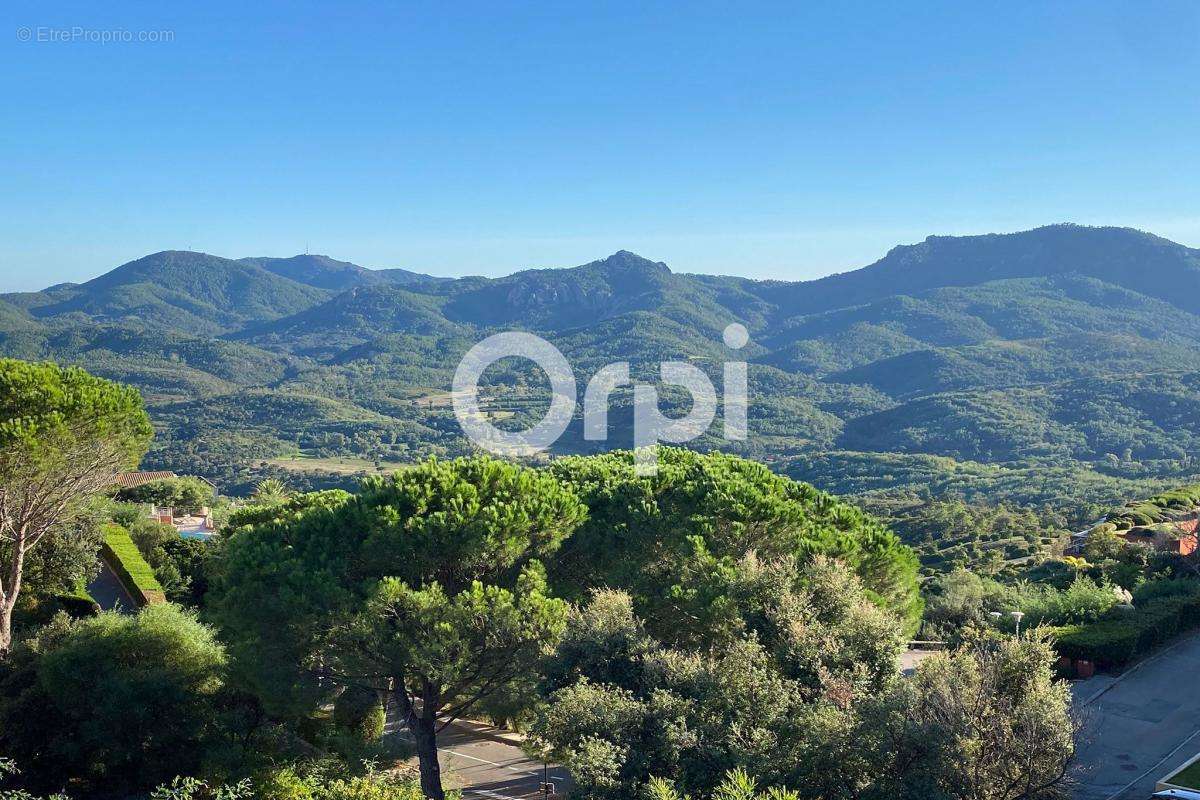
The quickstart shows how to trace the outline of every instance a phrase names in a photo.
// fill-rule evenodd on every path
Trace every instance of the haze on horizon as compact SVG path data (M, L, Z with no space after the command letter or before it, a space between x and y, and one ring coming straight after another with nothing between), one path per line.
M1016 231L1057 222L1137 227L1193 247L1200 246L1200 185L1194 141L1200 117L1193 81L1200 63L1200 6L1186 2L1075 2L985 9L944 2L916 9L869 2L838 10L757 2L737 9L624 3L535 9L469 2L450 8L418 4L354 15L313 3L213 4L191 8L62 2L53 8L20 0L0 12L11 33L0 58L9 114L2 131L6 189L0 193L0 255L6 292L88 279L153 251L186 248L234 258L311 252L371 267L399 267L439 275L504 275L523 268L577 266L624 248L667 263L673 270L799 280L865 266L895 246L937 236ZM39 42L36 31L73 28L172 31L169 43Z

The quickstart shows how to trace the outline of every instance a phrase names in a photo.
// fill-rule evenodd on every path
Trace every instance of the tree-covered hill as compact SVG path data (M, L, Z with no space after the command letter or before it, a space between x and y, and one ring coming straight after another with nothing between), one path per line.
M8 302L0 301L0 330L11 332L35 331L42 328L38 321L22 307Z
M235 336L240 339L288 344L299 342L310 336L334 337L334 341L345 342L351 340L366 342L388 333L411 333L421 335L453 332L462 328L443 315L444 298L415 292L396 286L375 284L353 288L323 303L295 314L257 326L250 327Z
M1084 275L1164 301L1188 311L1200 312L1200 251L1130 228L1051 225L1020 233L957 237L931 236L919 244L898 246L869 267L805 283L768 283L777 303L795 313L816 313L830 309L857 306L894 295L928 291L943 287L971 286L990 281L1018 278Z
M1080 486L1186 476L1200 456L1196 394L1200 382L1200 252L1132 229L1055 225L1015 234L931 238L895 249L869 267L814 281L791 283L675 273L665 264L624 251L576 268L524 270L502 278L435 278L401 270L372 270L321 255L232 260L199 253L163 252L131 262L86 283L0 296L0 354L77 363L143 389L161 431L155 462L192 471L291 453L395 461L424 452L466 452L447 394L455 367L468 348L492 332L531 329L560 347L575 369L580 388L605 363L628 360L638 381L656 380L659 362L678 359L696 365L721 385L722 362L736 358L750 361L750 439L725 443L717 426L693 446L729 450L780 465L821 464L812 480L827 489L872 491L939 486L944 492L968 493L968 478L1011 496L1013 482L1040 475L1089 476ZM549 400L546 378L533 364L517 359L497 364L484 375L483 407L496 425L519 427L540 418ZM582 453L631 444L632 394L614 393L609 442L585 441L579 413L556 449L560 453ZM733 321L750 329L750 344L735 352L725 347L720 334ZM679 415L690 406L686 394L661 386L664 410ZM1003 482L966 468L1001 469Z
M1111 376L997 390L987 389L935 394L915 399L893 408L848 421L838 442L842 449L913 453L928 453L989 462L1051 457L1086 461L1099 460L1176 461L1200 452L1200 373L1112 375Z
M357 287L393 284L398 285L433 280L430 276L402 269L373 270L348 262L339 261L325 255L305 254L284 258L261 257L240 259L242 263L256 265L272 273L309 286L336 291L342 291Z
M629 313L648 311L718 332L731 320L730 311L714 300L710 290L686 276L674 275L664 263L651 261L626 251L621 251L605 259L571 269L530 270L477 285L455 283L440 288L448 294L447 314L455 321L482 326L513 326L541 330L559 330L593 324Z
M28 306L34 316L45 319L68 319L80 322L122 322L199 334L212 335L240 328L248 322L277 318L313 305L328 296L325 291L281 277L258 266L200 253L181 251L164 251L127 263L99 277L63 292L47 293L44 304L35 301Z

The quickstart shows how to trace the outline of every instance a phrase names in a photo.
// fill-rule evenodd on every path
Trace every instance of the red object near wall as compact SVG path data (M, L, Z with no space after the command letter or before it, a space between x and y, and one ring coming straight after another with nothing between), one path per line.
M1082 679L1091 678L1095 673L1095 666L1093 662L1080 659L1075 662L1076 675Z

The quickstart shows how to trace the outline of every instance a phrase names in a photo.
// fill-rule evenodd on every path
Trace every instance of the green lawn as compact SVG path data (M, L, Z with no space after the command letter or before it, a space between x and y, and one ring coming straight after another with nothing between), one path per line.
M1200 761L1198 761L1174 777L1170 781L1171 784L1177 786L1190 789L1200 789Z

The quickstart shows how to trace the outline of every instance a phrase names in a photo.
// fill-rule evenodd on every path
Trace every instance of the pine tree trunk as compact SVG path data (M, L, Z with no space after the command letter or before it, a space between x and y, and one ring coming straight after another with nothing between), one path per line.
M21 586L24 557L23 532L22 528L22 536L18 538L11 561L7 566L7 574L0 582L0 659L5 658L11 649L12 641L12 619Z
M415 718L413 729L420 769L420 782L423 795L432 800L444 800L445 795L442 785L436 738L436 721L423 715Z
M5 658L11 648L12 636L12 617L15 604L15 598L10 602L7 598L2 602L0 602L0 659Z
M421 789L424 796L433 800L444 800L445 794L442 785L437 744L437 725L435 691L426 683L422 688L420 714L417 709L402 677L390 680L389 693L397 703L406 723L414 738L419 764Z

